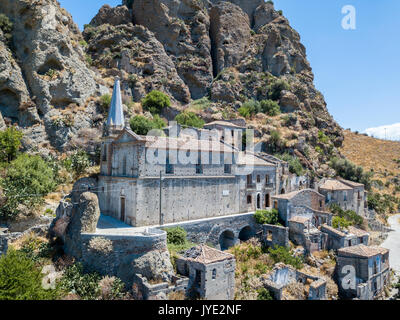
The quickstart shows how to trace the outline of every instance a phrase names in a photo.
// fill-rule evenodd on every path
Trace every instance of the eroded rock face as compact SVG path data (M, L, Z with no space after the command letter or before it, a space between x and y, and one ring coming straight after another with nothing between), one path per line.
M214 64L214 75L216 75L225 68L231 67L237 65L244 56L246 47L247 47L250 40L250 31L251 33L249 18L238 6L227 2L220 2L211 8L210 13L210 17L211 23L210 32L212 43L212 53Z
M108 24L116 26L132 22L132 16L129 10L126 6L120 6L113 8L108 5L103 5L100 9L98 13L92 20L90 24L94 26L99 26L103 24Z
M73 105L71 109L86 105L87 98L98 95L100 88L95 80L96 76L87 66L83 49L80 44L81 36L71 17L65 10L61 9L55 0L32 1L22 0L0 0L0 12L8 16L13 23L12 40L14 49L13 53L20 62L20 66L26 82L24 87L22 80L19 86L21 92L26 85L27 90L23 95L19 92L8 93L9 100L15 99L15 94L23 102L28 99L24 96L29 91L34 102L24 110L31 113L23 119L22 125L41 122L45 128L38 137L27 132L29 138L41 141L48 139L55 147L62 149L70 137L81 126L88 126L92 124L91 118L94 110L84 111L72 110L66 118L61 110ZM33 112L35 103L38 112ZM57 123L55 119L62 119ZM17 77L15 81L21 81Z

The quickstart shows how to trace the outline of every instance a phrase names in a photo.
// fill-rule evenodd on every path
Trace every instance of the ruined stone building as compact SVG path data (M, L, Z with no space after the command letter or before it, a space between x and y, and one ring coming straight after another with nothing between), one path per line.
M205 245L201 245L192 248L176 259L177 270L180 274L189 278L188 288L189 294L196 295L201 298L209 300L234 300L235 278L235 259L233 255L225 252L220 251Z
M327 250L337 250L341 248L349 247L358 245L362 244L367 246L369 241L369 233L365 231L351 226L345 229L339 229L341 230L336 229L331 226L325 224L321 226L321 231L328 235L327 246Z
M370 247L360 244L360 245L338 249L336 271L337 280L340 295L344 298L356 298L362 300L371 300L378 296L390 282L389 250L381 247Z
M108 123L108 133L103 139L101 157L101 171L99 179L98 192L101 212L134 226L147 226L238 214L272 207L272 197L287 190L282 188L285 166L275 158L269 158L250 152L242 152L225 141L212 139L198 139L182 134L177 137L153 136L140 136L125 127L118 79L115 85ZM227 124L228 127L237 127L241 132L244 128L234 124ZM216 123L210 127L221 125Z
M325 196L326 200L326 205L336 204L340 206L343 210L351 210L355 211L359 215L364 216L367 208L366 200L367 200L366 192L363 184L357 183L339 178L337 179L326 179L322 180L319 186L319 192Z
M286 226L289 224L289 220L297 216L306 217L312 220L313 225L317 227L325 223L331 224L332 214L325 211L325 197L314 190L310 189L303 189L301 190L295 191L285 194L273 196L274 208L278 209L280 219L283 221Z

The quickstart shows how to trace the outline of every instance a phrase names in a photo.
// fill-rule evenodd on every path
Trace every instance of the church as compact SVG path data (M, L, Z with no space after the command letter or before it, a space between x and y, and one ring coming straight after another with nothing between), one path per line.
M206 139L185 134L185 130L179 130L179 135L174 135L170 126L165 134L141 136L125 126L119 79L116 79L107 123L107 129L102 141L100 170L98 194L101 212L135 227L160 225L246 213L261 209L273 208L272 196L291 191L290 176L287 163L268 155L245 151L228 142L227 138L221 140L221 135L210 134L210 138ZM226 123L229 134L236 135L231 124ZM221 127L203 131L216 132L223 131L223 122ZM241 135L243 128L239 127L236 133Z

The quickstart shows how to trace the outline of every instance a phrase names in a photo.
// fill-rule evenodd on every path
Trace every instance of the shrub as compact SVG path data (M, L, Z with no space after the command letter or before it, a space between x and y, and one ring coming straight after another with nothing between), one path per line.
M56 172L39 156L33 156L26 154L21 154L7 166L7 169L4 178L0 180L0 184L5 191L5 195L7 199L6 204L0 208L0 215L7 217L12 217L18 214L17 206L22 205L30 208L42 202L42 197L54 190L57 184L56 181Z
M301 258L293 256L291 252L288 248L279 246L274 246L276 247L269 247L268 251L271 257L274 261L274 263L278 263L281 262L292 266L296 268L297 269L301 269L303 266L303 262Z
M22 133L13 127L10 127L5 130L0 132L0 162L9 162L13 160L17 155L17 153L20 148L23 135Z
M335 204L331 204L330 206L330 210L336 217L333 218L339 218L341 219L336 219L336 222L332 221L335 228L337 228L339 223L341 227L346 228L349 226L353 225L360 226L363 224L363 218L356 213L355 211L349 210L343 210L339 205Z
M57 296L57 290L46 290L42 288L42 276L41 271L37 268L32 260L31 260L22 252L11 249L6 254L0 257L0 300L46 300L55 299Z
M100 97L100 105L102 109L103 113L104 112L108 111L109 108L111 103L112 97L110 94L105 94Z
M361 183L365 185L366 190L370 190L371 186L371 181L372 173L365 172L361 166L357 166L346 159L341 159L334 157L330 162L330 166L334 169L339 176L345 179L356 182Z
M255 219L258 224L266 224L277 225L279 221L279 217L278 210L274 209L270 210L257 210L254 216Z
M281 92L284 90L289 90L290 88L289 84L284 80L283 79L280 79L273 81L271 85L269 87L269 97L270 99L275 101L280 99L281 95Z
M303 175L305 170L304 170L303 166L300 161L298 157L294 156L292 156L288 153L285 153L281 155L280 154L276 154L275 156L284 161L288 162L289 166L289 170L290 172L299 176L301 176Z
M183 245L186 243L187 239L186 240L187 234L187 232L181 227L176 227L172 228L169 228L165 229L167 233L167 243L170 244L179 245Z
M125 287L124 283L118 278L114 277L109 277L107 276L102 279L101 279L99 283L100 293L100 298L103 300L119 300L123 299L126 295L126 293L124 289Z
M262 112L263 112L270 116L276 116L280 114L281 112L280 105L279 107L278 103L272 100L262 100L261 102L260 100L260 105Z
M77 294L81 299L86 300L93 300L97 299L100 294L100 289L99 282L101 279L100 275L96 273L84 273L82 265L78 263L67 268L64 272L64 274L60 282L60 288L64 291Z
M318 134L318 141L324 144L328 144L329 142L329 138L325 135L323 131L319 131Z
M340 227L341 228L346 228L352 225L352 223L344 218L338 216L334 216L332 220L332 226L337 229Z
M161 129L165 127L166 123L157 115L155 115L152 120L141 115L138 115L130 119L130 126L132 130L136 133L140 135L147 135L149 131L156 129Z
M7 40L10 40L12 35L11 34L13 27L13 25L9 18L5 15L4 14L0 14L0 28L3 32L4 35Z
M272 143L275 147L279 145L281 141L281 136L280 132L276 130L272 130L270 134L270 139L271 145Z
M184 112L179 114L175 117L175 121L182 126L199 128L203 128L205 122L193 112Z
M75 176L78 177L86 172L86 170L90 167L91 163L88 155L85 151L81 150L78 150L65 160L64 161L64 167L68 170L72 170Z
M156 90L152 90L149 94L148 93L144 99L142 99L142 103L143 109L148 111L152 113L153 114L157 114L161 113L162 109L171 106L171 102L169 97L165 94L162 92Z
M273 297L273 296L269 290L265 288L262 288L257 291L257 300L274 300Z
M239 114L242 116L246 118L249 118L254 115L262 111L261 108L260 103L257 101L253 99L246 101L238 110Z

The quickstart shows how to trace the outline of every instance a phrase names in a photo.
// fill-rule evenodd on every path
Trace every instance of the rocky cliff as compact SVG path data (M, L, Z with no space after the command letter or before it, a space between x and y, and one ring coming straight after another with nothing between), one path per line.
M321 173L328 169L321 164L336 153L343 140L342 130L329 114L322 94L314 87L312 70L306 58L306 51L297 32L291 28L287 19L275 9L271 1L251 0L210 1L206 0L124 0L122 5L115 8L104 5L81 34L68 13L54 0L0 0L0 13L5 14L13 24L10 40L0 33L0 125L17 123L25 133L25 148L36 146L44 152L51 150L66 151L77 136L86 136L88 130L100 133L104 118L99 101L99 96L111 91L113 77L117 75L122 78L122 89L127 115L141 112L139 101L150 91L156 89L168 93L174 105L163 114L169 120L184 109L194 111L207 121L240 117L237 110L247 101L269 99L277 101L284 113L278 116L269 116L263 113L254 114L248 121L249 127L255 129L257 141L263 141L265 151L274 152L288 151L300 158L304 165ZM276 142L276 131L280 138Z

